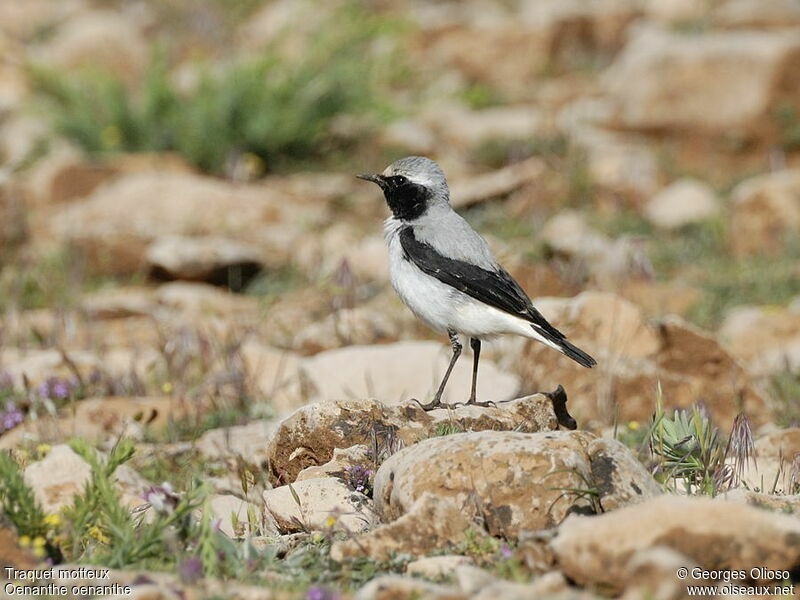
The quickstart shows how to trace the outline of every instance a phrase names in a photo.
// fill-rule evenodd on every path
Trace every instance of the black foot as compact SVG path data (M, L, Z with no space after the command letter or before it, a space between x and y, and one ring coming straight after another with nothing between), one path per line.
M492 401L480 402L475 401L477 400L472 399L461 405L466 406L488 407L496 408L498 404Z
M419 402L420 401L412 397L411 401L419 405L422 410L427 412L432 410L441 409L455 409L459 404L455 404L451 405L443 403L439 400L434 400L427 404L423 404Z

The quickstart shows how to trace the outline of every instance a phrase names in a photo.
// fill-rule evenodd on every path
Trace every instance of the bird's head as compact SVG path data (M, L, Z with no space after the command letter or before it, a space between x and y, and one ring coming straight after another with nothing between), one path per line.
M422 216L434 202L449 202L449 191L445 175L437 163L425 157L412 156L401 159L391 164L380 174L360 174L359 178L375 183L381 187L389 207L396 219L412 221Z

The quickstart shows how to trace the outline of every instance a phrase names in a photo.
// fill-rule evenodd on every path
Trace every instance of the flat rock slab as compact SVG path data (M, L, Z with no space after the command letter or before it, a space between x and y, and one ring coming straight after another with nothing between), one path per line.
M524 432L551 431L557 429L558 423L551 399L541 393L489 407L461 406L454 409L441 409L425 412L416 403L400 404L384 404L373 399L327 400L302 407L281 421L273 435L267 440L267 455L270 467L270 476L274 485L281 485L295 481L299 472L308 467L325 464L332 459L334 448L346 448L360 444L395 450L431 436L449 431L513 430Z
M664 495L646 502L594 517L571 516L560 525L557 536L549 543L559 567L567 577L581 585L605 585L617 590L626 588L629 570L628 563L639 553L655 546L665 547L681 554L707 570L749 570L756 566L777 570L792 570L800 567L800 521L796 517L773 513L747 505L704 498L668 496Z

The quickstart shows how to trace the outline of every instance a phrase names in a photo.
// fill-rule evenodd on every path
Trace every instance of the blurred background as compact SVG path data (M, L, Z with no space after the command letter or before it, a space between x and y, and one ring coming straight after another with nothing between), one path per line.
M454 205L488 239L499 257L551 320L600 360L599 368L584 372L551 352L514 340L491 345L480 382L487 395L506 396L566 385L578 422L594 428L645 421L653 411L656 383L662 383L665 403L684 407L702 401L723 427L744 407L756 426L791 425L800 414L800 20L798 0L477 0L469 1L293 0L5 0L0 5L0 359L6 396L25 416L57 415L67 399L151 397L178 407L195 434L217 425L274 417L315 398L373 395L390 402L430 392L448 355L445 346L401 305L388 285L381 222L389 214L377 189L353 177L411 153L434 157L450 177ZM468 359L453 380L453 399L467 389ZM35 425L12 427L33 436Z

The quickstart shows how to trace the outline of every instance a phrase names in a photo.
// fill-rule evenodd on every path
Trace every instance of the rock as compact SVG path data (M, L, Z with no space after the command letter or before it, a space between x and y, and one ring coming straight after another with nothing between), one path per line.
M10 524L6 524L4 519L0 526L0 562L5 566L17 569L34 569L40 561L27 549L20 547L18 536L14 528ZM6 574L3 579L9 579Z
M458 586L461 591L471 597L479 591L490 585L496 581L495 577L485 569L470 565L462 565L456 567L453 574Z
M66 19L87 9L85 0L65 0L61 2L54 3L47 0L29 0L24 3L0 3L0 29L15 38L27 40L42 32L54 27Z
M615 122L624 127L642 130L684 130L728 133L732 130L755 130L784 99L776 82L790 80L799 65L800 40L795 33L771 33L755 31L712 32L702 35L687 35L652 26L643 26L635 29L632 37L605 74L605 83L617 106ZM796 91L790 101L798 101Z
M713 22L720 27L725 28L747 29L790 28L800 26L800 6L793 0L728 0L717 7L712 14Z
M650 548L642 550L633 555L626 567L626 574L625 579L628 583L625 592L622 596L622 600L642 600L646 598L656 598L666 600L681 600L685 598L687 593L687 585L706 585L710 582L694 578L691 574L696 565L691 559L669 548L661 546ZM687 568L689 575L682 579L675 575L682 568Z
M92 373L101 367L100 359L92 353L81 350L71 350L66 353L68 362L60 351L53 349L35 349L23 350L15 348L0 348L0 363L5 371L9 374L17 389L24 389L23 379L26 378L34 388L51 377L58 377L63 379L72 380L75 375L69 365L68 361L77 368L83 378L88 380Z
M542 529L555 526L570 512L592 512L594 507L586 494L565 494L563 490L578 490L586 488L593 476L587 448L593 436L582 432L545 432L529 434L505 431L483 431L457 434L425 440L397 452L382 464L375 476L374 493L376 508L385 520L395 519L406 513L423 494L429 493L437 497L441 503L449 503L472 516L480 515L489 534L514 539L521 531ZM601 455L598 472L608 470L607 457ZM607 473L599 473L608 481Z
M644 207L644 214L652 224L663 229L675 229L715 217L720 213L719 203L713 190L706 184L694 179L684 178L673 183L654 196Z
M772 511L777 513L795 515L800 514L800 494L771 494L761 493L743 488L736 488L721 494L716 498L727 501L734 502Z
M778 256L784 252L784 240L786 235L796 235L800 229L800 169L790 169L749 178L739 184L731 194L732 203L730 236L734 253L738 256L748 256L762 253L772 256Z
M763 376L775 375L800 368L800 311L768 307L740 306L729 311L719 329L719 336L725 343L730 352L747 366L748 371L754 375Z
M474 564L474 560L468 556L456 555L441 555L418 559L409 563L406 567L406 574L423 577L429 579L442 579L452 576L456 568L463 565L470 565Z
M558 382L569 382L570 411L582 428L592 424L609 423L608 416L616 411L616 418L621 422L633 421L646 422L653 413L656 386L661 384L666 407L689 407L701 400L716 424L725 430L730 427L739 408L729 401L731 397L742 398L743 408L754 425L758 426L770 420L766 400L742 367L713 337L676 317L669 317L657 322L649 322L638 307L613 294L585 292L572 299L538 298L537 307L550 322L569 337L572 342L596 358L599 365L589 371L537 342L524 342L520 350L509 352L506 359L527 384L537 389L546 389Z
M384 343L397 340L399 332L398 324L386 313L361 306L350 309L341 309L325 317L322 321L318 321L305 327L298 332L294 347L304 354L313 354L346 346L375 344Z
M353 599L358 600L409 600L420 598L427 600L466 600L466 596L457 593L453 587L429 583L419 579L394 575L382 575L375 578L358 590Z
M353 539L334 542L331 548L331 558L340 562L349 559L367 556L375 560L387 560L397 553L421 556L465 541L465 532L471 527L471 519L461 508L451 503L439 501L436 496L430 493L424 493L409 509L407 513L390 523L379 527L370 532Z
M616 440L600 438L589 443L587 451L591 467L592 481L597 492L600 508L606 512L644 501L663 493L663 489L626 446Z
M132 317L151 316L157 311L158 305L156 297L152 289L148 288L131 286L119 286L121 287L106 288L84 295L80 302L81 309L92 319L118 319Z
M263 529L262 524L262 511L254 505L233 495L225 494L215 494L208 497L209 507L214 519L219 521L219 529L227 536L233 538L242 538L253 534Z
M357 445L349 448L334 448L332 459L326 463L318 466L312 466L308 467L299 473L295 481L323 477L337 477L343 479L347 477L347 469L353 467L361 467L365 469L369 469L375 464L375 458L370 448L365 445Z
M611 240L606 236L590 227L582 214L576 211L562 211L552 218L545 224L540 233L540 239L555 253L570 259L595 260L608 252L611 246Z
M252 464L261 465L266 459L264 452L264 441L272 434L277 424L271 420L259 420L244 425L213 429L206 431L196 441L196 448L204 456L211 459L222 459L228 457L240 457Z
M100 68L131 84L138 82L143 74L149 58L147 41L131 16L111 11L98 11L84 12L73 17L56 29L54 34L40 51L40 57L52 67L67 70L83 67Z
M44 459L33 463L26 467L23 474L26 483L32 490L37 501L46 513L57 513L64 507L71 504L73 496L81 494L91 475L91 466L67 445L59 445L53 447Z
M160 305L179 312L188 314L192 316L205 315L225 316L236 313L238 319L256 321L259 314L259 302L257 298L232 293L227 290L203 283L196 283L176 281L159 286L155 292L155 298Z
M168 280L176 279L206 282L231 288L235 291L241 291L260 272L263 266L259 251L254 247L226 238L215 236L194 237L178 236L166 236L155 240L146 250L146 260L151 274L157 279Z
M381 132L381 145L392 148L401 148L411 155L434 155L437 141L435 136L429 127L413 120L405 119L392 122L385 126Z
M757 458L769 458L791 460L800 453L800 428L794 426L793 428L783 429L771 432L759 437L755 440L754 447Z
M426 124L436 132L445 147L450 146L467 149L473 148L483 142L494 141L529 139L541 133L543 126L543 116L540 107L533 105L504 106L473 110L458 105L435 108L422 116ZM538 160L540 167L540 172L544 168Z
M264 501L267 513L272 516L281 532L286 533L301 531L336 531L348 533L360 533L368 530L378 521L372 505L372 500L363 494L355 491L338 479L324 477L315 479L309 479L264 491Z
M301 359L297 354L268 346L252 338L248 338L241 346L241 354L249 385L260 395L269 400L277 415L284 415L301 406L305 403L307 391L303 389Z
M347 448L357 444L378 445L377 452L390 454L399 448L444 431L495 430L513 430L530 432L549 431L557 428L558 422L551 399L543 395L532 395L492 407L461 406L453 410L441 409L425 412L415 403L404 404L383 404L375 400L331 400L314 403L300 408L280 422L275 432L267 442L267 454L273 483L279 485L295 481L298 473L307 467L326 463L332 459L334 448Z
M313 399L375 397L394 403L416 398L424 402L432 397L449 362L451 349L437 342L410 341L376 346L353 346L324 352L303 360L302 368L312 389L311 396ZM516 376L498 370L492 362L481 360L476 393L479 399L499 401L511 399L520 387ZM453 370L442 400L447 403L465 401L469 396L472 369L471 358L465 351Z
M708 17L710 7L708 2L697 2L694 0L646 0L645 5L645 15L653 20L670 24L676 24L696 22Z
M424 45L418 60L435 61L440 68L459 71L463 78L489 86L509 98L530 98L526 85L549 66L568 64L577 56L594 55L615 50L622 43L626 26L641 11L637 3L624 0L605 0L594 2L548 0L540 2L526 2L514 11L510 5L494 5L483 2L471 2L461 5L421 5L410 14L421 26Z
M571 516L562 523L550 545L555 555L560 570L579 585L606 586L611 590L623 590L630 581L629 562L634 555L653 546L663 546L683 555L704 569L750 570L754 564L773 570L793 570L800 564L800 546L796 541L800 532L800 523L792 516L775 514L739 504L720 502L709 498L664 496L596 517Z
M91 268L103 273L120 274L139 272L147 268L146 252L151 243L160 237L213 235L235 238L242 244L249 243L257 245L270 260L269 267L284 264L289 250L284 237L271 236L271 227L289 218L289 207L281 204L276 195L263 186L231 184L207 177L184 173L158 172L140 172L123 175L98 188L88 197L61 208L50 220L49 228L55 238L65 243L70 243ZM309 218L308 211L292 205L291 217L301 219ZM289 231L288 223L284 223L282 230Z
M75 402L59 416L41 415L37 420L27 420L20 426L0 438L0 448L11 448L19 446L23 440L34 440L41 443L57 443L76 437L96 442L124 436L142 440L146 426L154 430L163 429L168 423L183 418L186 414L186 407L179 400L169 397L105 397L84 399Z
M454 180L451 190L452 205L457 208L468 207L479 203L508 195L525 186L538 182L544 175L546 171L546 165L538 157L533 157L498 170L464 179Z

